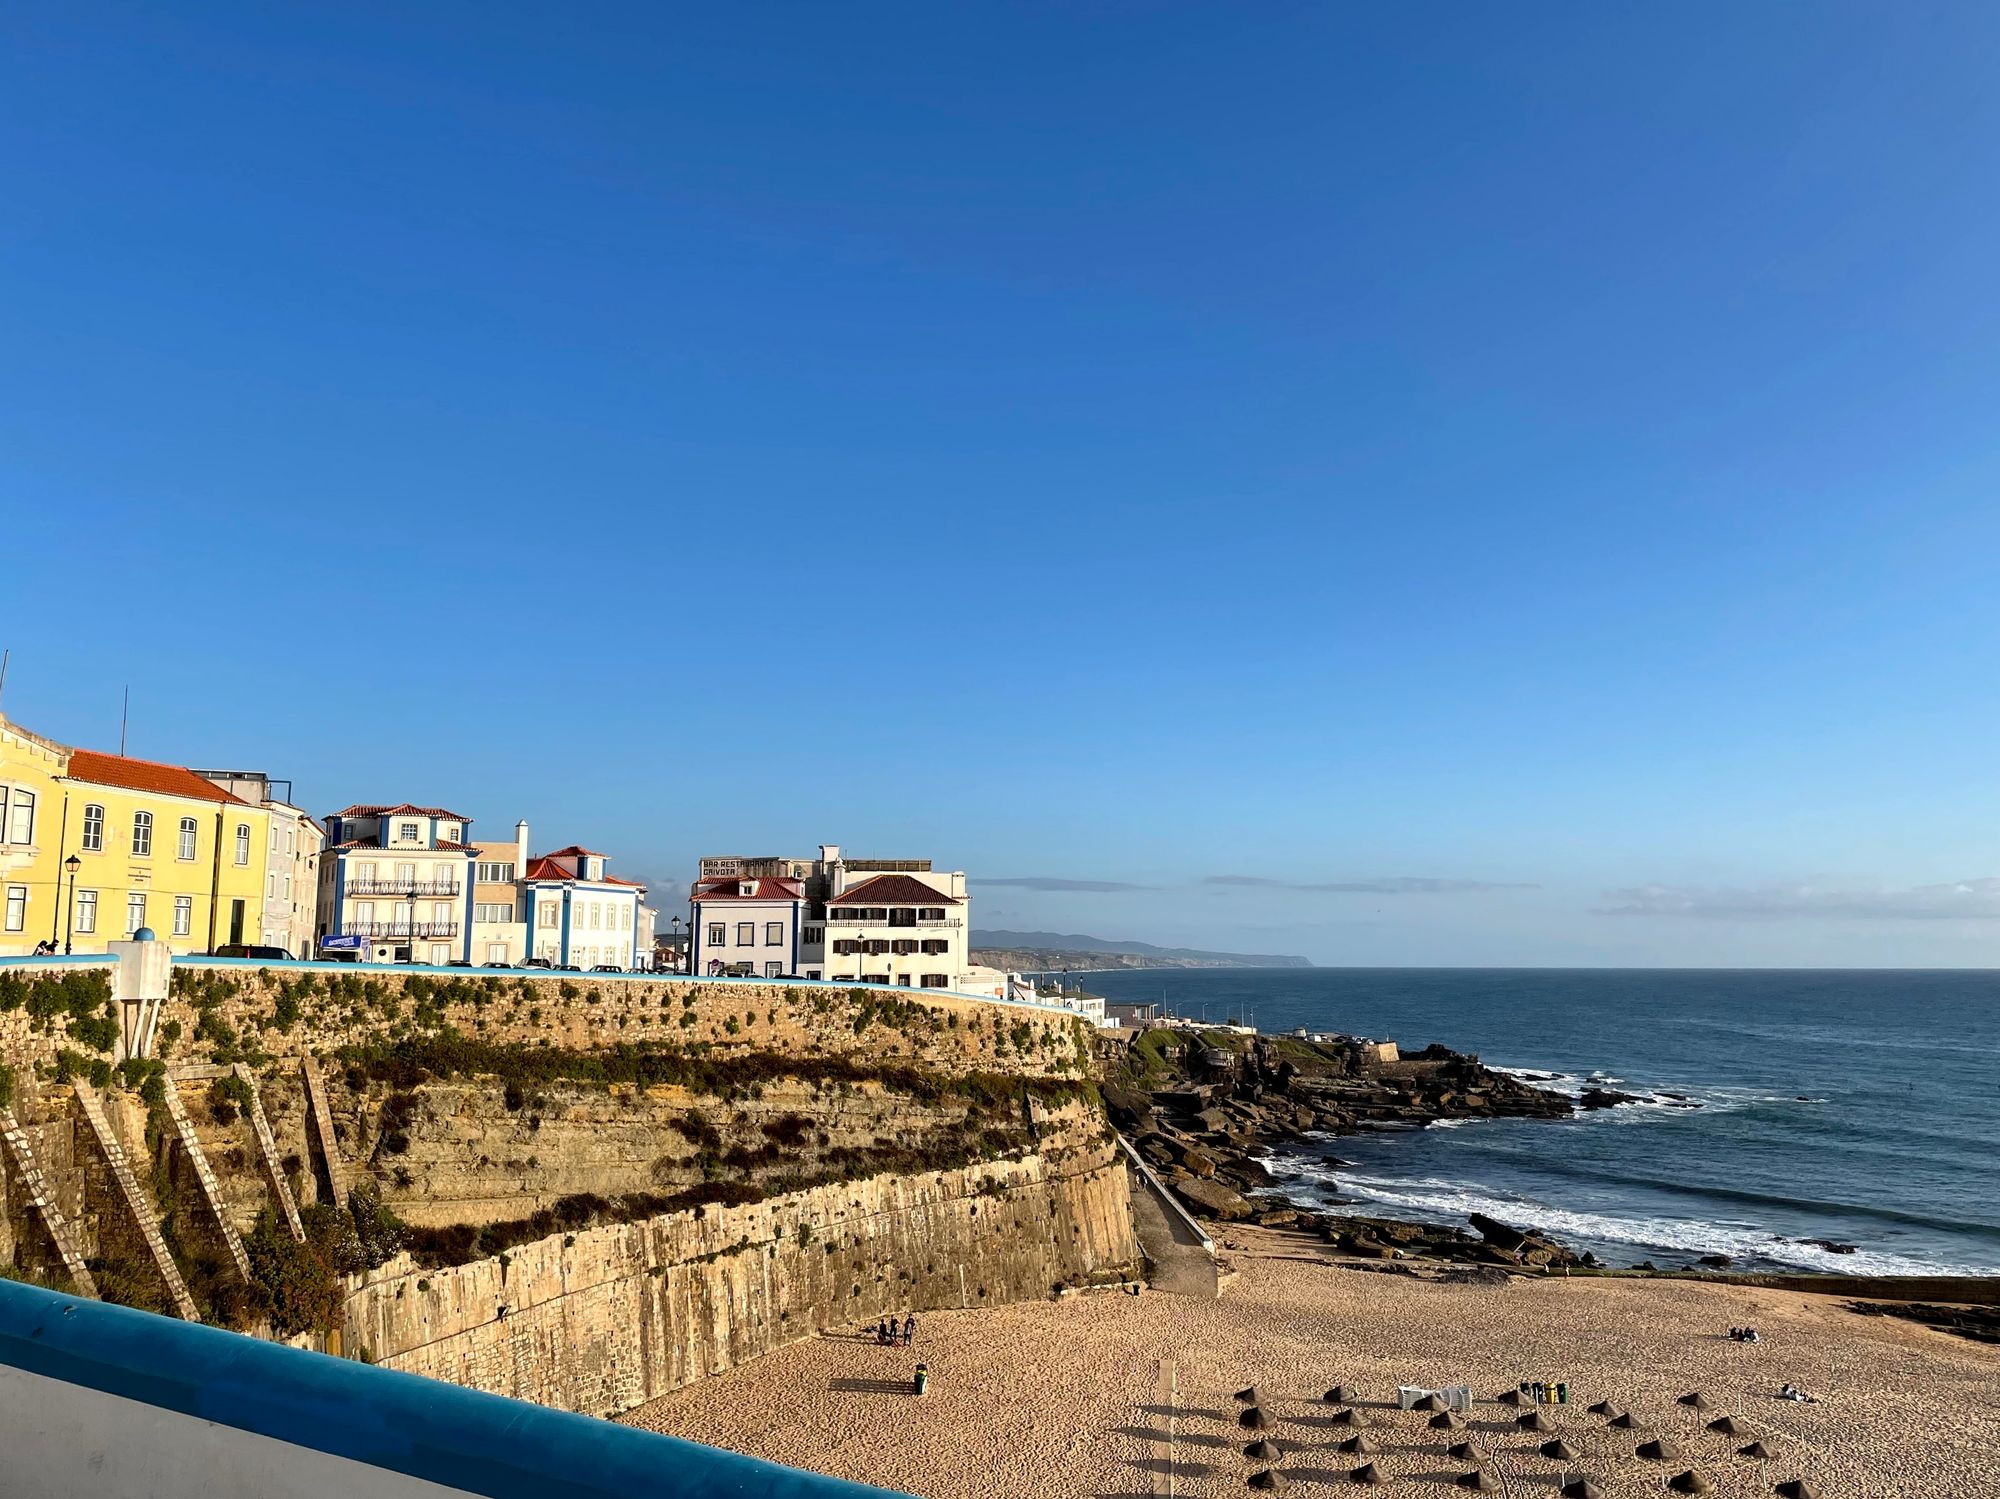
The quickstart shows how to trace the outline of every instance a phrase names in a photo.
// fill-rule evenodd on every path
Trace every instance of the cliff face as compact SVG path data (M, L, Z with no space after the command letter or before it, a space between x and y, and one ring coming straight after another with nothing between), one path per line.
M763 984L340 974L305 982L280 970L184 969L161 1028L169 1068L141 1093L100 1078L106 1113L142 1181L140 1215L156 1221L204 1319L287 1335L500 1392L604 1415L818 1329L884 1314L1048 1295L1055 1286L1123 1276L1136 1265L1126 1183L1073 1016L964 1000ZM172 1290L133 1233L131 1194L114 1193L67 1077L88 1065L56 1025L0 1025L0 1053L17 1081L14 1102L52 1195L108 1297L161 1309ZM19 1162L4 1154L0 1260L61 1286L68 1280ZM303 1230L287 1235L279 1182L303 1212ZM224 1224L249 1245L250 1276L238 1270ZM325 1129L304 1079L315 1056Z

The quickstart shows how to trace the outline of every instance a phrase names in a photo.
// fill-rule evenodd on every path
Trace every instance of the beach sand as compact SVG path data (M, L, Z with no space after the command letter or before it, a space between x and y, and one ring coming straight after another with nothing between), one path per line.
M628 1413L627 1422L932 1499L1115 1498L1170 1493L1186 1497L1243 1494L1251 1471L1231 1392L1254 1382L1265 1392L1291 1493L1359 1493L1346 1474L1359 1459L1332 1450L1345 1431L1319 1396L1332 1384L1357 1385L1391 1494L1458 1497L1444 1443L1469 1436L1491 1454L1510 1494L1554 1499L1559 1470L1492 1397L1524 1378L1569 1381L1572 1403L1549 1414L1611 1496L1667 1493L1666 1479L1692 1466L1726 1496L1770 1495L1778 1480L1806 1476L1830 1499L2000 1495L2000 1350L1890 1319L1858 1317L1833 1298L1663 1280L1533 1278L1502 1286L1452 1285L1334 1267L1312 1240L1234 1227L1224 1237L1238 1275L1220 1301L1109 1293L975 1311L922 1314L915 1350L879 1348L865 1338L829 1335L793 1346ZM1392 1409L1397 1384L1469 1384L1477 1401L1467 1433L1427 1430L1425 1415ZM1644 1419L1647 1431L1614 1432L1584 1407L1607 1396ZM1643 1462L1633 1451L1647 1436L1663 1436L1684 1453L1678 1462ZM904 1384L919 1357L932 1369L930 1394L912 1399ZM1750 1428L1742 1437L1712 1435L1703 1423L1727 1412ZM1734 1324L1757 1325L1764 1341L1740 1346L1723 1334ZM1787 1380L1819 1397L1808 1406L1774 1398ZM1700 1388L1716 1408L1698 1416L1675 1399ZM1753 1436L1774 1452L1767 1464L1734 1455Z

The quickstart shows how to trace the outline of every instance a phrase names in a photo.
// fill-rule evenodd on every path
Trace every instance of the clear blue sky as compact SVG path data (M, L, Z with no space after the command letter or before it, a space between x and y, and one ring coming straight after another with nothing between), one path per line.
M609 850L626 872L683 880L699 852L926 853L975 875L978 923L1307 954L1324 963L1991 963L2000 956L2000 505L2000 14L1989 5L435 5L27 4L10 9L0 66L0 643L13 649L6 713L65 741L115 748L121 683L133 686L133 753L287 774L314 809L406 796Z

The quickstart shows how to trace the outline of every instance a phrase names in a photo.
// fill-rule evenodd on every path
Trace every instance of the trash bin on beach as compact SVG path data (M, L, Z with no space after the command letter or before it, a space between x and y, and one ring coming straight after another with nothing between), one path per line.
M927 1364L920 1362L916 1367L913 1379L913 1393L917 1396L922 1396L926 1393L929 1381L929 1373Z

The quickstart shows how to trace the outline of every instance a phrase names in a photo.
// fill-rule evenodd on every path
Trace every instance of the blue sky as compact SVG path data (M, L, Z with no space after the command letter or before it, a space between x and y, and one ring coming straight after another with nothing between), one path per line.
M527 816L540 846L581 840L662 881L705 852L926 853L975 875L978 922L1380 963L1991 964L2000 952L1998 555L2000 16L1987 6L665 5L53 6L12 10L0 68L0 590L8 715L69 742L116 747L120 686L133 686L133 753L288 774L314 808L401 797L459 806L493 836Z

